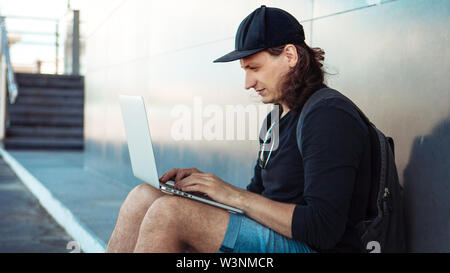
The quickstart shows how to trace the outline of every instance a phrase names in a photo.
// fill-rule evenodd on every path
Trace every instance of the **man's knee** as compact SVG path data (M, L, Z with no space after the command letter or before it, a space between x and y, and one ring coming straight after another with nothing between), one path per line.
M148 209L143 219L141 228L149 230L154 229L163 229L167 231L172 230L177 230L179 226L182 226L183 212L180 208L183 198L169 195L165 195L157 199L156 199Z
M127 196L125 200L122 204L120 210L122 212L136 211L135 212L142 210L146 211L158 197L164 195L160 191L147 184L140 184L132 189Z
M146 217L167 218L171 219L172 218L181 218L175 215L181 216L180 214L184 210L182 209L184 198L176 196L170 195L164 195L159 198L152 203L147 212Z
M144 222L156 221L162 224L178 227L179 229L188 230L197 226L201 225L203 221L211 222L212 218L216 218L222 215L227 217L228 213L223 210L192 200L182 197L170 195L164 195L156 200L149 208L144 218Z
M145 198L145 196L148 196L152 194L156 189L150 185L145 183L141 184L140 184L135 187L130 191L129 195L137 197L141 197Z
M203 206L208 206L198 202L182 197L171 195L164 195L156 200L149 208L145 216L144 221L155 220L161 223L173 226L177 226L181 228L185 225L190 224L192 217L197 215L199 213L195 213Z
M221 243L227 227L229 215L227 211L214 207L192 200L183 197L166 195L156 200L148 210L141 225L141 232L150 232L152 231L168 233L177 238L184 244L191 247L192 250L209 252L217 250Z

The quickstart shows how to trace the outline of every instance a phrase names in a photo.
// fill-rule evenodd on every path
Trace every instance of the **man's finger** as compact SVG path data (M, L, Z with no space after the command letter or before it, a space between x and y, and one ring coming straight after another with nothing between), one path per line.
M177 180L175 180L175 188L180 189L181 189L181 187L187 183L188 183L191 178L191 176L187 176Z
M179 189L180 189L183 187L189 186L192 185L208 185L209 181L207 181L206 177L203 177L202 174L198 173L194 173L194 174L187 176L180 180L176 182L175 187Z
M164 183L168 181L174 177L177 173L179 169L178 168L174 168L168 171L159 178L160 182L163 182Z
M179 189L180 189L189 185L200 184L204 183L203 182L201 178L199 180L199 177L196 177L197 173L194 173L194 174L187 176L183 178L176 182L175 187Z
M177 182L186 177L200 173L201 173L198 169L194 168L191 168L187 169L180 169L175 178L174 181Z
M185 177L190 175L190 173L188 169L183 169L179 171L176 176L174 180L176 182L177 182L184 178Z

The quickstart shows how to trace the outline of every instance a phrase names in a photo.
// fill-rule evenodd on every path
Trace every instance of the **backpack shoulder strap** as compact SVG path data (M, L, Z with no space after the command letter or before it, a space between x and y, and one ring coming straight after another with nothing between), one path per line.
M359 108L351 101L335 90L327 87L320 89L312 94L305 104L301 111L298 121L297 126L297 143L299 151L302 156L301 146L302 136L301 132L304 120L306 116L312 109L315 104L319 101L326 98L342 98L348 101L354 106L363 122L368 126L374 128L373 124Z
M328 97L328 92L326 92L332 90L329 88L325 87L314 92L306 102L301 110L297 125L296 134L297 132L297 141L298 149L303 158L301 146L302 147L301 141L302 135L302 128L305 117L306 116L308 112L310 112L313 107L317 102L326 97Z

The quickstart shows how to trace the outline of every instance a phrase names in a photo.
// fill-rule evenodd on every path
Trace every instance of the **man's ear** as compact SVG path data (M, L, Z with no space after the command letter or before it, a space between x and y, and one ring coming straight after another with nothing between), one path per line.
M296 65L298 61L298 55L296 47L292 44L287 44L284 49L284 51L285 55L288 60L288 63L290 68L294 68Z

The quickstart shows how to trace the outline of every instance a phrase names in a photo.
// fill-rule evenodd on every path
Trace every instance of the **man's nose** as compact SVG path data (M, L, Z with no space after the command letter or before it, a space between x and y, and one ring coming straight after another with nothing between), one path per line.
M250 73L246 73L245 80L245 89L247 89L247 90L251 88L255 87L257 81L256 81L255 77L254 77L250 75L248 74Z

